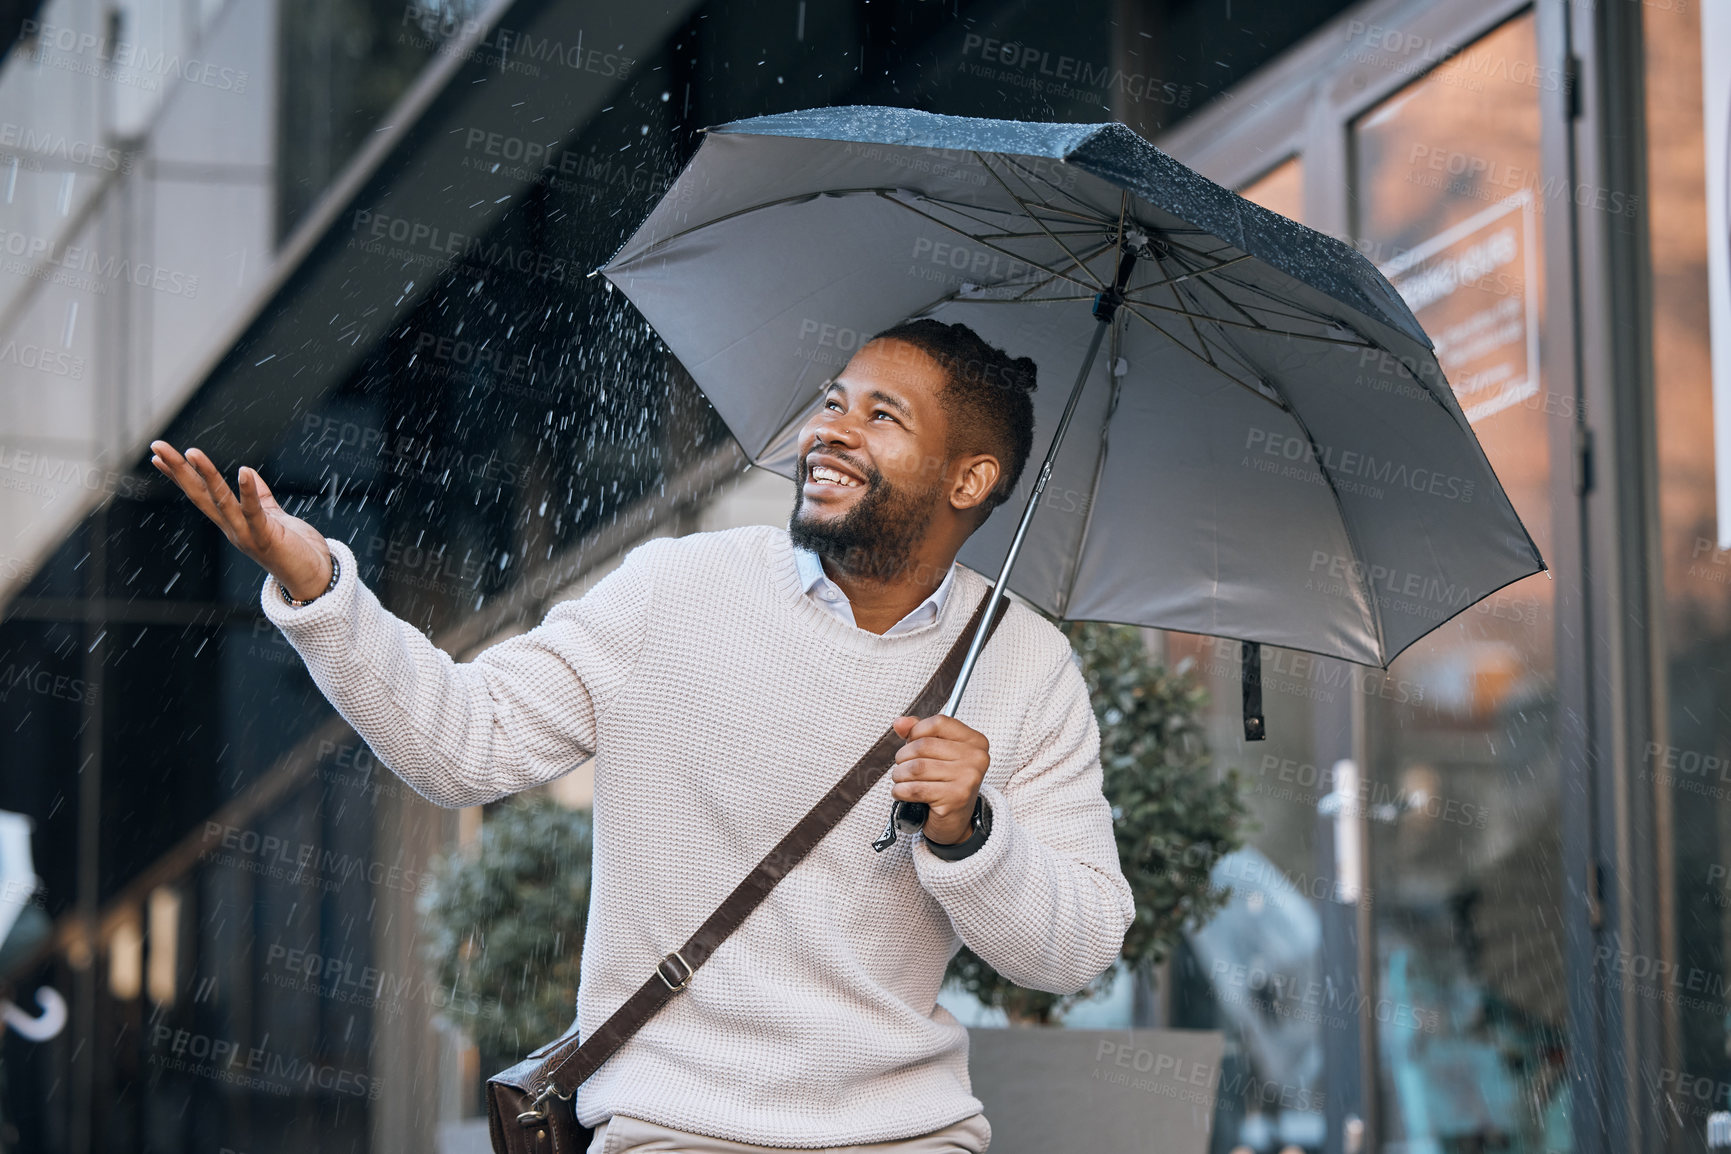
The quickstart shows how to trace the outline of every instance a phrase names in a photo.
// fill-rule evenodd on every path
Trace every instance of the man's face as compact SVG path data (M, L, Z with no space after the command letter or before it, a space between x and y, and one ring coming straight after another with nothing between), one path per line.
M849 573L883 581L904 574L946 497L948 464L945 448L949 422L939 395L947 379L942 368L923 351L898 341L875 341L862 348L824 394L822 406L802 430L796 472L797 493L788 529L795 545L811 549Z

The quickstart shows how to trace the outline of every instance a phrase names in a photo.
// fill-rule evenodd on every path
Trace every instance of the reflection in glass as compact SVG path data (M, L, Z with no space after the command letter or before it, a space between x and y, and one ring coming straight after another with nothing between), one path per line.
M1499 591L1463 590L1465 613L1411 648L1390 668L1390 677L1414 688L1402 701L1381 695L1365 697L1365 775L1358 795L1369 822L1375 999L1364 1011L1376 1015L1380 1149L1401 1152L1494 1149L1549 1151L1569 1148L1561 946L1556 703L1551 583L1541 574ZM1546 77L1536 62L1532 17L1505 24L1372 110L1354 128L1358 245L1396 286L1434 340L1444 371L1505 489L1542 552L1549 552L1551 533L1547 423L1568 411L1545 391L1537 320L1543 307L1539 215L1552 207L1539 174L1540 91Z

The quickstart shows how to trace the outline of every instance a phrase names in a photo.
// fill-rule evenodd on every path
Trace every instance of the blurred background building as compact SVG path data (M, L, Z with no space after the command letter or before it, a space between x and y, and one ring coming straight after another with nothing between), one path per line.
M534 623L645 537L787 518L792 486L745 466L718 419L630 307L591 277L667 187L710 123L796 107L866 102L1017 119L1125 122L1225 186L1359 247L1400 289L1435 340L1462 405L1552 570L1491 595L1380 672L1280 650L1264 655L1269 741L1241 741L1234 643L1151 633L1150 645L1213 685L1215 762L1242 770L1259 827L1249 848L1216 868L1233 902L1159 977L1072 1015L1071 1024L1215 1028L1227 1034L1212 1140L1217 1151L1692 1151L1706 1148L1709 1115L1731 1108L1731 556L1717 528L1708 236L1724 239L1724 110L1704 129L1703 69L1724 68L1731 44L1703 52L1703 0L951 0L573 3L542 0L9 0L0 4L0 809L29 817L38 885L0 880L37 936L0 953L0 984L30 1014L39 986L64 995L71 1021L45 1042L8 1029L0 1048L0 1148L48 1153L456 1150L484 1072L421 964L417 904L433 861L476 838L483 812L436 810L391 776L325 703L256 604L261 576L147 466L154 436L259 467L287 505L353 545L382 600L460 658ZM573 806L588 803L582 770L547 788Z

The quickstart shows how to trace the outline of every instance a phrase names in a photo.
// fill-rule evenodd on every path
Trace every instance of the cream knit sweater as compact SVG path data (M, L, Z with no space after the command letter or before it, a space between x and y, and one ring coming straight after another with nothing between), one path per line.
M338 586L302 609L290 608L268 578L261 604L304 659L319 687L385 764L431 801L449 807L480 804L558 777L595 753L593 890L577 1002L582 1033L593 1031L714 908L767 851L913 700L990 586L963 568L936 622L894 637L873 634L829 616L803 593L787 531L758 526L644 542L581 599L555 605L540 626L458 665L411 626L387 612L358 578L353 552L332 539L342 569ZM942 861L915 835L878 854L871 848L891 805L888 774L772 893L679 994L581 1088L578 1115L593 1126L616 1112L740 1142L807 1148L888 1141L936 1130L982 1109L970 1090L966 1031L935 1001L946 965L961 942L1024 987L1075 992L1113 963L1134 913L1101 787L1098 728L1067 639L1037 615L1014 603L983 653L957 712L990 740L991 763L981 791L995 814L989 841L962 861Z

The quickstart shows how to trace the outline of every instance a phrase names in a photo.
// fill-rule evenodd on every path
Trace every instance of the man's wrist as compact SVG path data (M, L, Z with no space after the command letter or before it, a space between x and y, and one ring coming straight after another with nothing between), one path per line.
M962 840L954 843L945 843L932 840L929 836L925 838L927 847L942 860L955 861L969 856L976 851L986 842L991 830L992 811L982 795L976 795L976 801L971 815L969 832Z
M290 591L288 585L279 578L278 585L284 601L292 607L301 608L334 589L338 583L340 576L340 564L334 553L327 553L328 577L321 587L304 598L297 598Z

